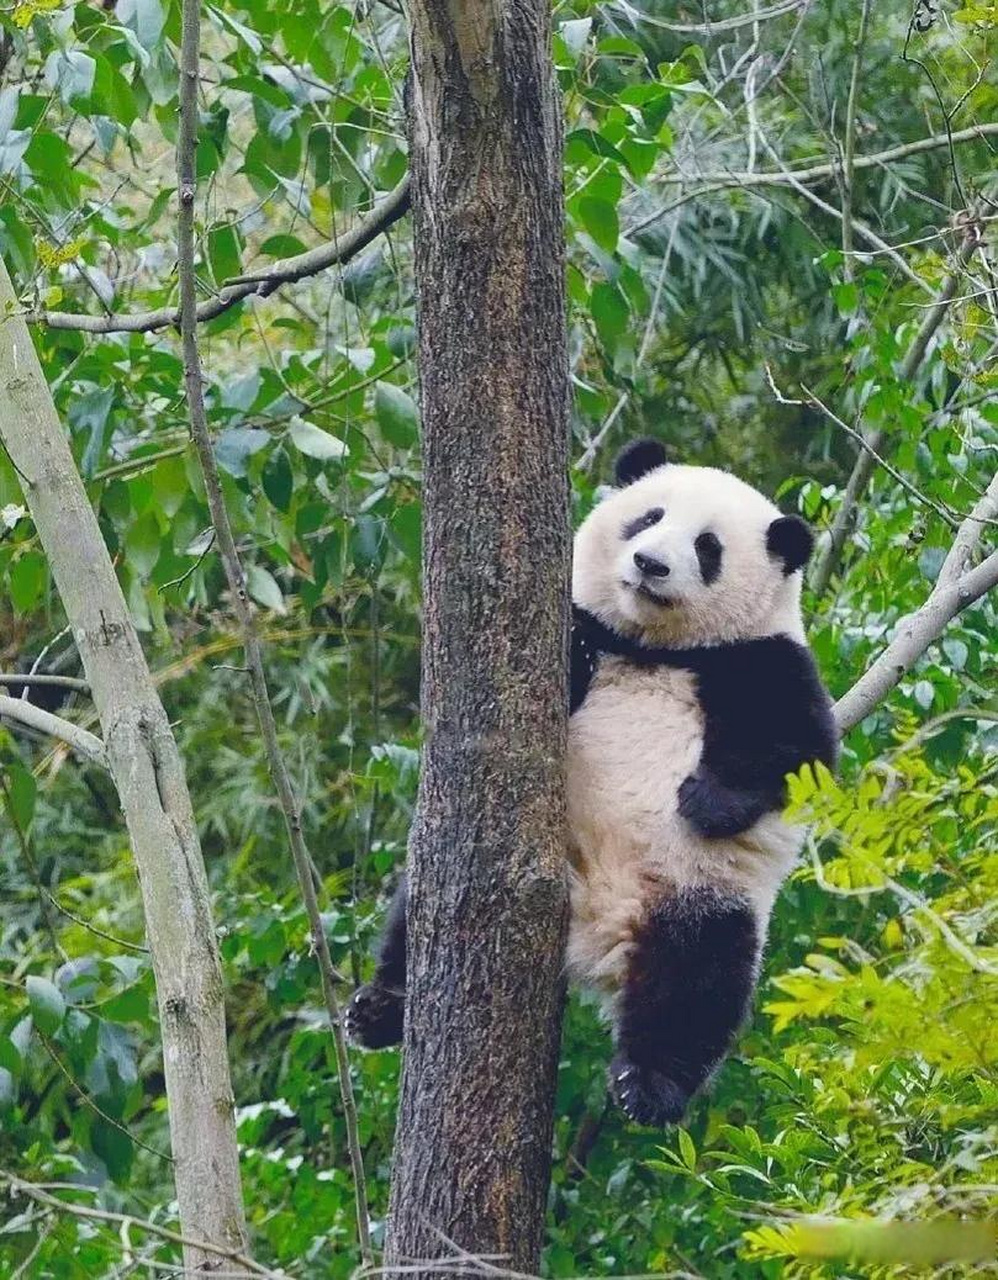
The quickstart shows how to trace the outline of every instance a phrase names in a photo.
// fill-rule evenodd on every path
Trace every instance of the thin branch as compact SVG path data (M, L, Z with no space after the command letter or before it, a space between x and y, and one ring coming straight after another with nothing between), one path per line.
M219 551L241 637L268 764L284 817L292 856L306 910L337 1059L338 1077L354 1184L358 1240L363 1265L372 1264L366 1184L346 1043L335 988L337 980L310 870L310 856L302 833L301 810L281 748L265 673L262 652L242 566L225 503L207 420L197 328L199 318L196 287L194 210L196 190L195 156L198 119L197 91L200 54L199 0L183 0L180 90L180 124L177 148L178 194L178 272L180 284L180 324L186 388L192 438L199 459ZM341 251L346 238L339 241Z
M0 685L7 688L17 694L21 694L29 688L35 686L44 687L48 686L64 688L83 693L90 693L90 687L87 681L82 679L49 674L36 675L25 673L0 673ZM13 686L22 686L14 691Z
M869 714L942 634L949 622L963 610L998 585L998 551L994 551L973 569L967 567L979 543L984 524L998 515L998 477L997 473L971 513L960 526L930 594L920 608L900 620L887 647L859 680L835 705L835 714L840 733L846 733Z
M380 204L349 232L303 253L276 261L258 273L226 283L211 297L196 305L196 322L201 323L214 318L251 295L267 297L283 285L316 275L331 266L348 262L405 214L409 206L409 180L407 175ZM94 316L54 311L34 311L27 314L28 322L48 325L52 328L103 334L115 332L146 332L180 324L180 309L163 308L151 311Z
M703 189L692 192L681 201L733 187L776 186L806 184L835 176L838 162L830 162L799 169L783 168L753 172L717 171L692 174L668 173L656 178L664 186L686 186L693 182L700 183ZM998 120L971 126L953 133L951 138L944 133L886 149L880 152L853 157L853 172L875 167L930 151L998 135ZM638 233L657 221L677 205L672 202L625 229L628 236Z
M211 1242L196 1240L149 1221L124 1214L62 1200L37 1186L0 1168L0 1179L8 1183L14 1193L23 1195L50 1209L93 1221L109 1223L127 1229L136 1229L158 1237L168 1242L203 1252L235 1262L248 1271L267 1280L287 1280L286 1274L268 1269L242 1253ZM67 1184L46 1184L66 1192L75 1194L92 1191L90 1187Z
M77 1081L59 1056L50 1040L39 1028L35 1027L44 1048L52 1061L66 1080L73 1091L85 1106L90 1109L106 1123L121 1133L137 1146L169 1163L174 1163L172 1156L140 1139L126 1126L105 1112Z
M833 521L828 541L815 564L811 584L815 596L819 598L824 594L836 569L852 523L855 508L866 489L878 457L883 454L888 434L886 430L878 428L866 436L867 447L860 451L848 480L842 501ZM981 233L979 226L971 225L967 230L957 256L957 262L944 281L935 301L925 315L898 372L898 380L901 384L910 383L920 367L930 344L941 324L957 292L964 268L980 242Z
M110 769L104 745L100 738L62 718L20 699L0 694L0 719L15 722L62 741L83 758L104 768Z
M777 18L798 11L806 0L786 0L771 7L748 14L713 21L708 20L698 23L676 23L665 20L637 9L625 0L616 0L615 7L620 8L635 26L641 21L660 29L679 34L697 34L707 36L737 30L764 20Z
M769 364L765 368L766 379L778 404L790 406L810 406L817 409L832 423L851 438L872 457L873 461L884 469L896 483L919 503L931 509L945 522L955 529L961 516L942 504L937 502L920 490L874 449L866 437L843 420L812 391L803 383L799 384L803 395L802 399L787 397L776 384Z
M721 171L695 174L695 180L699 182L741 186L760 185L787 185L792 178L805 183L835 176L836 162L828 162L801 169L773 170L750 173L738 173ZM914 155L950 146L950 138L944 133L891 147L876 153L854 157L854 170L860 170L877 166ZM975 141L998 134L998 122L992 121L967 127L952 134L952 143L957 144ZM677 185L690 182L690 175L666 174L658 180L667 185Z

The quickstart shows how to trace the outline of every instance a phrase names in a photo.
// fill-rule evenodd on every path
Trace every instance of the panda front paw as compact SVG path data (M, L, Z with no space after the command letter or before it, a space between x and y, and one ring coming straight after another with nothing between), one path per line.
M350 1000L344 1015L344 1028L349 1041L362 1048L372 1050L385 1048L398 1044L403 1035L404 994L396 989L388 988L375 983L369 983L359 988Z
M691 1095L681 1086L665 1074L647 1066L637 1064L623 1054L618 1054L611 1063L608 1074L611 1095L616 1103L633 1122L649 1127L662 1127L680 1122L685 1114Z
M730 838L746 830L758 820L768 807L764 801L753 795L736 791L726 787L707 773L698 772L687 777L680 786L678 792L678 811L697 833L708 838Z

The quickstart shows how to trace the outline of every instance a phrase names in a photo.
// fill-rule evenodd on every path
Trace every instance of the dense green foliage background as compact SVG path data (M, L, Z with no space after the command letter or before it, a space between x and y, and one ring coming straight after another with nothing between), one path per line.
M829 591L807 600L811 639L830 689L841 695L883 647L897 619L925 599L957 521L992 479L998 447L998 295L993 269L996 134L946 145L944 134L996 119L995 6L919 5L916 13L874 5L848 110L860 11L833 0L752 10L725 0L709 8L578 2L557 7L555 54L565 102L575 498L584 513L617 445L639 432L660 436L679 458L730 467L827 529L857 446L800 388L802 383L851 426L886 428L892 474L879 467ZM605 1032L590 1001L572 1000L563 1051L546 1271L554 1276L655 1271L704 1277L894 1275L891 1262L819 1263L796 1214L924 1220L994 1213L998 1142L995 602L969 608L845 745L841 784L800 779L793 801L816 822L808 853L778 905L756 1019L684 1131L664 1135L630 1128L604 1102ZM202 328L211 428L266 640L282 735L301 795L336 964L358 979L403 851L417 781L420 482L410 232L404 221L347 267L234 307ZM186 424L178 343L173 330L95 335L37 324L38 348L185 756L214 892L224 961L247 1206L259 1260L301 1277L347 1276L356 1264L352 1202L332 1050L279 812L269 782ZM109 779L46 742L0 728L0 1109L0 1165L25 1179L88 1184L92 1203L171 1223L172 1185L152 982L130 854ZM131 312L173 304L177 3L19 0L0 14L0 245L31 311ZM206 5L198 207L203 296L232 278L341 233L404 176L405 23L393 3L221 3ZM0 452L0 671L31 665L77 675L73 645L14 472ZM150 1241L10 1198L0 1215L0 1272L32 1277L125 1277L176 1255ZM398 1058L384 1052L353 1058L373 1212L385 1213ZM897 369L963 238L969 207L980 220L982 246L967 263L947 318L911 381ZM859 158L938 135L943 145L844 171L848 134ZM838 216L848 193L854 216L896 252L843 236ZM61 713L91 725L87 699L73 695ZM825 168L802 183L783 169Z

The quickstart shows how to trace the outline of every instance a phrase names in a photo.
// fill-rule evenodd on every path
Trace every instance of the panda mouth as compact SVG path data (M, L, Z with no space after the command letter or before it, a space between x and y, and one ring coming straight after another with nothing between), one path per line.
M646 584L642 582L632 588L638 596L649 601L659 607L670 609L676 607L676 600L659 595L650 589Z

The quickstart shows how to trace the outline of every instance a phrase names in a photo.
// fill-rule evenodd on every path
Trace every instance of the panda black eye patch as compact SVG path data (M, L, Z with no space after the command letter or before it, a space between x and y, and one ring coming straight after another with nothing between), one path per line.
M708 586L717 579L720 573L722 557L722 544L715 534L711 532L704 532L697 537L694 545L703 582Z
M660 522L664 515L664 509L660 507L654 507L625 525L622 532L624 540L629 540L644 530Z

